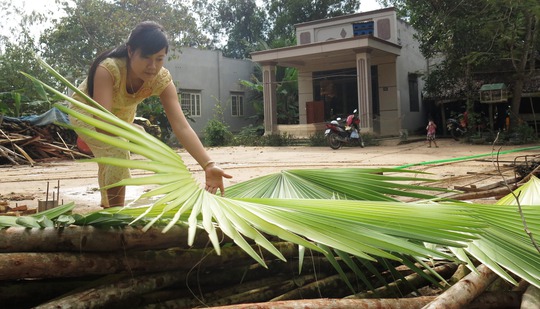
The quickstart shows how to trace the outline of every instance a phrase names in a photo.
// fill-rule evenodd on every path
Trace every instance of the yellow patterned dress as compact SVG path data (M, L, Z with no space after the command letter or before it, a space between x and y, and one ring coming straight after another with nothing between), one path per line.
M172 77L167 69L162 68L153 80L149 81L145 81L141 88L134 94L128 93L126 89L127 63L125 58L107 58L99 65L106 69L111 75L114 81L113 90L113 100L112 113L122 120L133 124L137 107L144 99L153 96L159 96L162 92L172 81ZM129 159L130 155L128 151L105 144L92 138L81 136L81 137L91 149L94 157L109 157ZM123 179L131 177L129 169L109 165L99 164L98 181L100 188L113 184ZM95 130L95 128L71 116L70 118L71 123L77 126ZM107 195L102 191L101 198L102 206L107 207L108 205ZM87 94L87 79L80 84L79 89ZM72 97L84 103L86 101L75 93ZM72 109L82 113L87 114L86 112L72 105Z

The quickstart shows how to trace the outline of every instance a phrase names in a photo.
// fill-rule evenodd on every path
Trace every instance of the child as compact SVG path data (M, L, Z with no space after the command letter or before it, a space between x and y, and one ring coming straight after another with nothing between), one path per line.
M437 126L436 125L433 121L432 119L429 119L428 125L426 126L427 134L427 140L429 144L428 148L431 148L431 143L433 142L436 148L438 148L438 146L435 139L435 135Z

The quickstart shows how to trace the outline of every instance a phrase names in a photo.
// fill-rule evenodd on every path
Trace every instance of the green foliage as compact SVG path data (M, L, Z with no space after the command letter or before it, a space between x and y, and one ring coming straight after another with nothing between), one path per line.
M227 145L232 138L232 134L229 129L229 126L224 122L223 115L225 107L218 100L214 108L214 114L213 118L207 123L204 129L204 141L207 146L223 146Z
M371 133L361 133L362 139L364 142L365 146L378 146L379 144L379 139L377 139L377 136Z
M237 134L230 140L229 145L238 146L289 146L298 144L298 139L293 136L293 135L285 133L281 134L277 134L263 135L265 129L261 126L256 126L250 125L245 127Z
M281 134L271 134L263 136L263 142L264 146L275 146L273 147L282 146L288 146L297 144L297 139L292 135L287 133L283 133Z
M315 146L313 147L322 146L327 146L328 144L328 142L324 132L317 132L314 134L309 136L309 146Z
M61 8L66 14L55 22L52 27L46 29L41 37L41 43L48 47L43 53L43 57L59 71L73 80L85 77L88 68L96 55L106 50L120 45L126 41L127 35L136 24L145 20L153 20L162 24L168 32L172 50L179 50L181 46L206 47L209 42L200 32L194 19L184 1L178 0L164 0L130 1L118 0L109 1L101 0L74 0L73 3L67 2L61 2ZM70 48L65 48L67 43Z
M511 132L509 139L509 142L513 144L523 144L533 142L537 140L538 139L535 132L534 128L526 123L521 123L515 127Z
M257 42L264 38L267 26L266 12L257 6L257 1L253 0L219 0L215 1L195 0L194 5L195 11L199 13L203 28L212 36L212 41L217 47L220 43L225 35L227 39L227 43L222 48L224 56L240 59L248 58Z
M33 74L47 81L53 80L44 73L35 59L35 53L33 45L33 40L30 36L19 45L9 42L2 47L4 52L0 54L0 113L10 116L17 117L30 114L40 114L50 109L51 105L50 100L54 101L55 97L49 98L40 85L36 85L31 81L22 77L19 71L22 71Z
M171 134L172 130L171 126L168 120L162 105L158 97L152 97L145 99L142 103L138 105L137 110L137 115L148 119L151 123L159 126L161 130L161 137L162 141L167 140L167 137Z
M472 102L477 98L477 83L495 79L508 84L513 89L512 104L512 111L517 114L524 80L535 74L535 55L540 48L540 38L538 34L540 11L540 3L534 0L518 1L483 0L479 1L421 1L387 0L383 3L398 7L401 16L406 18L418 32L416 36L420 43L420 50L425 57L436 60L444 59L436 70L432 71L427 79L427 88L428 96L438 98L447 95L458 96Z
M225 146L232 137L232 133L229 130L228 125L215 118L210 120L207 124L204 129L204 139L205 145L210 146Z
M268 41L271 42L295 41L295 30L294 25L300 23L334 17L357 12L360 6L360 2L353 0L321 0L317 1L305 0L298 0L294 1L286 0L271 0L264 3L268 12L268 23L272 26L268 34Z

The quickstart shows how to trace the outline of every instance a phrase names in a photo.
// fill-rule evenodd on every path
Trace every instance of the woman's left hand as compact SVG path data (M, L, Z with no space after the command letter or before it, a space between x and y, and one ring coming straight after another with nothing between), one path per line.
M205 190L215 195L219 188L221 196L224 196L224 189L223 178L232 178L232 176L224 172L223 170L213 163L204 168L205 174L205 179L206 181Z

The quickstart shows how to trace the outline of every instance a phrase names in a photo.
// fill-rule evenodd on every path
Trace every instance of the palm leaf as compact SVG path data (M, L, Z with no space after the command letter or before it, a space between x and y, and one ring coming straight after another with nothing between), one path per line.
M436 196L421 193L413 191L433 191L446 192L446 189L407 184L411 182L433 182L431 179L415 177L422 172L388 168L331 168L327 169L317 169L285 170L278 173L255 178L232 186L226 189L228 197L243 198L250 197L308 199L349 199L379 201L398 201L393 196L406 196L421 199L436 199ZM387 174L415 173L415 176L392 176Z

